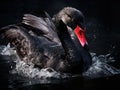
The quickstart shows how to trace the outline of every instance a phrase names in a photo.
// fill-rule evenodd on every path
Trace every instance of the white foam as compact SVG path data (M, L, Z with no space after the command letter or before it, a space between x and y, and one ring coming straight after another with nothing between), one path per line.
M43 78L41 79L45 78L49 78L53 77L56 78L60 78L60 73L57 72L51 68L46 68L39 70L41 69L35 68L34 69L34 64L30 63L32 64L28 65L23 61L19 61L16 63L16 67L13 71L15 72L13 73L18 73L20 75L31 78Z
M116 74L119 74L120 72L120 70L108 64L108 62L112 62L115 61L113 57L108 57L110 58L106 57L110 54L105 55L101 55L97 56L95 53L91 53L92 57L93 64L91 66L84 74L83 72L83 75L88 77L91 78L96 78L108 76Z

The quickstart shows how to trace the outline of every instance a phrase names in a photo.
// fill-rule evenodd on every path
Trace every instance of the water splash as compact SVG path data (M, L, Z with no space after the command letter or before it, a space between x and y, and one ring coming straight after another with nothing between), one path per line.
M11 48L9 42L7 46L2 45L1 47L0 45L0 55L6 55L10 56L16 54L16 51L12 49L14 48Z
M34 68L34 64L32 64L32 63L28 65L23 61L18 61L16 64L16 68L13 70L12 71L13 74L18 73L19 75L31 78L43 78L41 79L45 78L43 79L48 78L54 77L55 78L60 78L60 73L56 72L54 69L50 68L45 68L40 70L39 68Z
M14 68L9 72L12 74L16 74L20 75L24 77L38 79L38 78L40 79L55 78L65 78L70 76L70 74L68 74L62 73L62 74L58 72L57 72L53 69L49 67L48 68L38 69L40 68L35 68L33 63L29 63L29 65L24 62L25 61L20 60L19 56L17 55L16 50L10 47L10 44L6 45L8 46L0 46L0 56L1 54L4 58L4 56L6 57L10 56L12 58L8 58L11 59L12 59L15 64L15 68ZM12 62L9 62L9 59L8 62L10 63Z
M11 56L13 57L14 55L14 60L13 60L16 64L14 69L11 69L13 70L9 72L12 74L17 74L22 76L25 77L37 79L37 78L41 79L54 78L59 78L57 79L62 78L73 77L75 76L72 76L69 74L62 73L62 74L58 72L57 73L54 69L50 68L45 68L40 70L39 68L35 68L34 65L33 63L32 65L32 63L28 65L23 61L22 62L16 53L16 52L12 47L11 49L9 44L6 46L0 46L0 55L7 56L5 55ZM108 59L109 54L105 55L98 55L97 57L96 53L91 53L92 57L93 64L91 66L87 71L83 73L83 76L89 78L96 78L101 77L108 76L116 74L119 74L120 72L120 70L115 68L116 67L111 66L107 63L116 61L113 59L115 58L109 57Z
M90 68L84 73L83 72L83 76L87 77L88 78L96 78L109 76L113 75L118 74L120 73L120 70L108 64L108 63L113 62L115 61L113 57L107 57L111 54L103 55L98 55L97 57L96 53L91 53L92 57L92 60L93 62Z

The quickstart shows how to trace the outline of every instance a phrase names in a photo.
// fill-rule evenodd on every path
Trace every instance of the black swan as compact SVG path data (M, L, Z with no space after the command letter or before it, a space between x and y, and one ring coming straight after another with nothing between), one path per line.
M38 18L37 16L30 14L26 14L24 15L22 23L11 25L1 28L0 31L1 40L4 42L10 43L11 45L12 46L16 48L17 53L21 59L22 60L26 62L28 64L31 62L36 66L40 68L43 68L50 67L56 70L56 71L68 73L81 73L87 70L91 64L92 63L92 59L90 54L86 48L87 46L87 42L84 35L84 28L85 30L84 23L84 17L82 13L78 10L74 8L70 7L66 7L63 9L57 14L52 18L48 15L48 13L44 11L40 11L40 14Z

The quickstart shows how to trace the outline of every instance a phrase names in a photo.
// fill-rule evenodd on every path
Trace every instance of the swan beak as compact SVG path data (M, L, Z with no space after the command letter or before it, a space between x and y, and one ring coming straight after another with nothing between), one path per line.
M79 41L83 48L84 47L86 43L88 46L88 43L85 36L85 30L83 30L80 26L76 25L78 26L74 29L74 31Z

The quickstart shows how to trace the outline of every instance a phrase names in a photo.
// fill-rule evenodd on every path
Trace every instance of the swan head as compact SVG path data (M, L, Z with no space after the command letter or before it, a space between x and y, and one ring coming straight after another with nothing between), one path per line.
M85 21L83 13L77 9L72 7L66 7L64 8L58 12L58 13L55 17L55 21L57 21L62 20L64 24L69 28L67 29L71 28L70 31L73 30L75 33L79 41L83 48L85 45L88 45L85 35L86 28L85 27Z
M76 26L80 26L83 30L84 28L84 16L82 12L75 8L70 7L66 7L59 11L58 15L57 13L57 18L63 21L66 25L70 27L74 30L76 27Z

